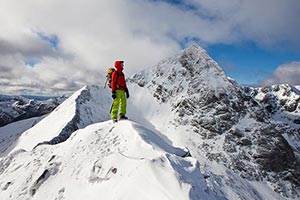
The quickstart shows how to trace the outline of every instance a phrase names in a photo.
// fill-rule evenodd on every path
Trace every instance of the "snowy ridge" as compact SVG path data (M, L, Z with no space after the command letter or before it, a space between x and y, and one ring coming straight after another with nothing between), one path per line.
M106 199L182 199L225 199L215 196L207 186L203 176L200 172L198 161L190 157L182 158L187 153L181 149L172 147L153 132L144 128L140 125L129 121L123 121L116 124L109 122L97 123L76 131L66 142L52 146L41 146L30 152L20 151L2 160L0 164L0 182L1 190L0 199L74 199L97 199L101 198Z
M106 105L110 103L111 99L108 94L108 92L96 86L87 86L76 92L59 106L49 115L40 122L35 126L25 132L18 140L16 145L15 150L20 149L30 150L39 144L50 144L48 143L55 144L61 142L67 139L72 133L78 129L97 122L104 121L109 119L109 111Z

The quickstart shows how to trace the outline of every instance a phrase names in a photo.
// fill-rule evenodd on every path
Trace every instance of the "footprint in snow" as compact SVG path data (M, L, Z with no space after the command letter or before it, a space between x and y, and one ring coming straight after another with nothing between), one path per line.
M96 163L98 162L97 160L94 164L93 168L92 166L91 174L89 178L89 182L92 183L96 183L94 182L101 183L103 181L108 181L113 175L117 173L117 168L112 166L109 168L108 169L102 166L101 163Z

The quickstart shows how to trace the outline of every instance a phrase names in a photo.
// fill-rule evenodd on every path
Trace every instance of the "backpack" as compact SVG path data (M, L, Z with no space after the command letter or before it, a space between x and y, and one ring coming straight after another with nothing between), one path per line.
M105 84L104 87L105 89L106 85L110 88L111 88L111 83L112 73L116 70L113 68L108 68L107 71L106 79L107 77L106 82Z

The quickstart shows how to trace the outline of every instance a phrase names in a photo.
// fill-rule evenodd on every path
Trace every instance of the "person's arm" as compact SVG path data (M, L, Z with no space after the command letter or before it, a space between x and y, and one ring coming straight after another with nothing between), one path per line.
M129 91L127 87L125 76L124 75L125 83L125 89L126 97L129 98Z
M111 84L112 94L112 98L115 99L116 97L116 90L115 92L116 88L117 74L116 70L115 72L112 73Z

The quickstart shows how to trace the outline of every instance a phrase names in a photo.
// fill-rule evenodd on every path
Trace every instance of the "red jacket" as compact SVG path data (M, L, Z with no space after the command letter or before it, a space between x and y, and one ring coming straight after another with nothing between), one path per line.
M124 73L122 71L118 70L117 70L112 73L111 84L111 88L113 93L114 92L117 90L121 90L125 91L127 88L125 77Z

